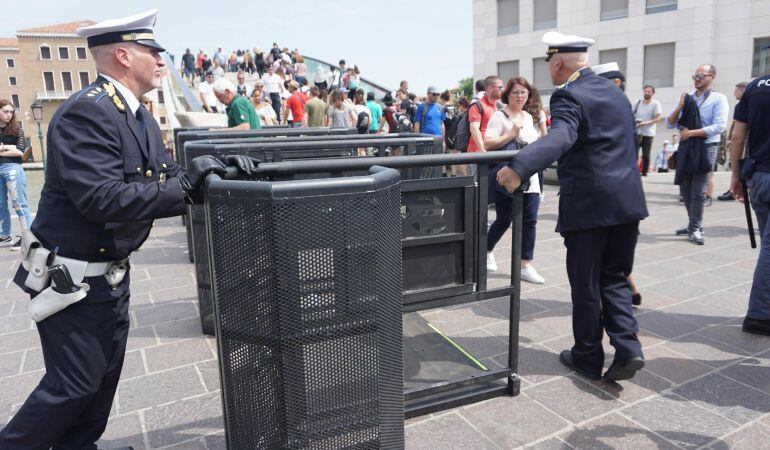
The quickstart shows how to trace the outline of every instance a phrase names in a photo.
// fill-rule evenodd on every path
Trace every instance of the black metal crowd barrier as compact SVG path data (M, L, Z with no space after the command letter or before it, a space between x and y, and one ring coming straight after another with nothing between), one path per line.
M209 127L181 127L174 129L175 157L176 162L182 166L187 167L188 160L185 156L185 147L188 142L202 140L242 139L247 138L258 140L269 138L291 138L303 136L348 135L357 133L356 128L334 128L322 127L300 128L289 128L285 125L265 127L258 130L239 130L235 131L222 129L213 129ZM190 262L194 262L194 246L191 233L190 218L191 212L188 208L188 214L181 217L186 228L188 244L188 257Z
M200 142L196 141L185 143L186 164L194 158L203 155L222 155L241 154L250 156L262 162L268 162L288 160L356 157L360 154L368 155L367 149L381 156L402 153L411 155L426 154L444 151L441 139L435 136L412 134L406 137L394 134L375 137L368 135L336 136L305 136L274 138L242 142L237 140L231 141ZM194 258L201 324L204 334L214 335L213 296L211 290L211 278L204 210L202 206L189 206L190 242ZM414 167L402 169L402 179L429 178L441 175L440 168L430 167ZM316 172L304 176L312 178L330 176L329 173ZM471 179L466 179L464 183L472 183ZM416 207L409 212L416 214ZM409 250L411 254L419 250Z
M399 175L397 170L373 167L369 176L289 181L229 181L213 176L207 179L206 224L211 240L213 287L217 299L216 318L226 440L228 449L396 449L404 447L404 412L403 381Z
M471 177L401 180L401 241L403 264L402 306L404 313L503 297L509 297L509 343L507 367L491 369L469 355L447 345L448 338L429 323L405 316L404 357L404 388L405 414L407 418L502 395L515 395L519 393L518 356L520 297L520 259L522 215L522 193L518 191L512 195L514 214L512 233L510 285L488 289L486 275L487 200L489 185L489 164L511 160L515 154L514 150L483 153L409 156L405 157L298 160L259 164L255 178L266 180L288 180L320 174L324 177L337 176L340 183L351 178L344 175L368 170L373 165L402 169L459 164L477 164L478 180ZM218 312L222 304L232 301L215 290L212 305ZM261 270L255 267L245 267L241 272L248 277L261 277ZM327 239L345 239L343 230L327 229ZM235 247L230 257L238 260L251 251ZM437 366L433 376L425 377L418 373L425 366ZM251 227L246 223L233 224L247 236ZM208 210L206 219L228 221L228 217L215 217L215 212ZM298 216L297 220L313 224L315 216ZM296 234L283 234L283 239L302 239ZM215 246L217 237L210 235L210 245ZM310 186L325 180L308 180ZM351 249L356 248L355 241L350 241ZM344 192L344 184L340 184L340 192ZM430 355L437 348L440 354Z

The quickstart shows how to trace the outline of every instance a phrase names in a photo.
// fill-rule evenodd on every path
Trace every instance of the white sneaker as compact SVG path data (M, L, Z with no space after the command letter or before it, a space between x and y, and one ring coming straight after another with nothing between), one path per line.
M522 281L526 281L535 284L545 284L545 279L539 275L533 266L528 265L523 269L521 271L521 277Z
M492 252L488 252L487 255L487 271L490 272L496 272L498 269L494 256Z

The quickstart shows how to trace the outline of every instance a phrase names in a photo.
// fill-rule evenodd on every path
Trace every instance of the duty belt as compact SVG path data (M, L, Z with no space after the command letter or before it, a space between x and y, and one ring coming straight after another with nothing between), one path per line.
M765 161L763 162L759 162L755 163L755 171L757 172L770 173L770 161Z
M40 242L30 230L24 230L22 235L21 248L22 265L29 273L25 285L31 289L40 291L48 285L47 269L58 264L66 266L74 283L79 283L88 277L104 276L110 286L115 288L124 278L129 266L127 259L105 262L91 262L68 258L53 254L50 250L44 248Z

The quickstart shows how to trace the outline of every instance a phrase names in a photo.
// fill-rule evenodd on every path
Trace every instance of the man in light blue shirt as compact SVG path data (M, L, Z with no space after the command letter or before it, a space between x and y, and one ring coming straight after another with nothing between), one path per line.
M690 95L698 106L702 128L692 130L685 128L680 128L680 140L684 142L691 138L704 138L709 164L713 168L722 134L726 129L729 107L726 95L710 90L716 75L716 67L710 64L706 64L697 68L693 76L695 91L690 94L683 94L678 106L668 117L666 123L669 128L676 128L684 106L685 96ZM689 220L688 226L676 231L676 235L689 236L689 241L697 245L705 244L702 233L703 212L706 201L706 188L711 172L704 173L686 175L680 185L680 191L684 198Z

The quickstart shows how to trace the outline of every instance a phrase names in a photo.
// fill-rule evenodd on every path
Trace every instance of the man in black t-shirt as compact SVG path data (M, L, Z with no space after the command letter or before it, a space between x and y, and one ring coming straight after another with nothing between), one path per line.
M751 289L747 314L743 324L743 331L749 333L770 336L770 229L767 225L770 218L770 74L750 82L735 110L730 153L732 168L731 192L733 196L741 202L745 201L741 181L745 182L749 190L750 200L757 217L761 239L761 247ZM748 135L748 156L740 167L739 162Z

